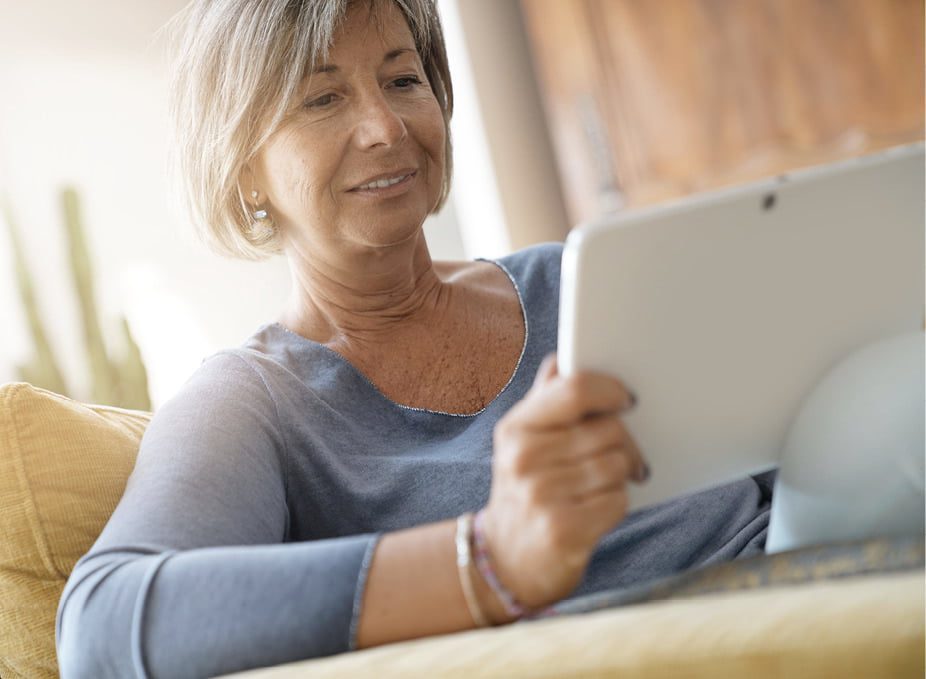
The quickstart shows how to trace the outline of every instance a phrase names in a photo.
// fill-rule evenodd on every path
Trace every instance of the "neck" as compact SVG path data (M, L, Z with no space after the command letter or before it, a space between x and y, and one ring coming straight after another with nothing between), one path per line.
M360 250L314 258L305 252L290 251L288 255L292 278L292 292L281 321L290 330L345 353L388 343L404 332L425 322L446 305L447 288L434 271L423 233L411 242L374 250Z

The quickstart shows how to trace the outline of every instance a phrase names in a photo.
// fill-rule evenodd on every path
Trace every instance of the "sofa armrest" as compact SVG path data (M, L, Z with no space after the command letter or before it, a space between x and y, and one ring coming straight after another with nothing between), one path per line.
M573 616L526 622L495 629L479 630L389 645L342 655L232 675L244 679L316 679L366 676L387 677L635 677L768 677L799 676L803 678L845 676L922 677L924 669L924 571L902 572L650 603Z

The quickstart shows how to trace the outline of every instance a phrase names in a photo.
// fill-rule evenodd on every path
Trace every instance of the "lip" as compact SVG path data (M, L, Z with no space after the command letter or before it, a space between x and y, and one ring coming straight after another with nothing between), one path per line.
M358 193L380 195L391 191L398 188L407 186L410 182L417 174L417 170L413 168L408 168L380 174L368 178L362 181L347 191ZM383 188L359 188L374 181L394 179L402 176L407 176L405 180L395 185Z

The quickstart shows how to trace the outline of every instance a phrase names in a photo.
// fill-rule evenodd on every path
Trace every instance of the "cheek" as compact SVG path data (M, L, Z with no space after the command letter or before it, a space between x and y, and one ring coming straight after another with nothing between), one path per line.
M446 131L442 115L439 107L435 100L428 116L421 123L421 142L432 164L431 172L435 174L433 178L439 185L443 176L445 165L446 143Z
M429 117L429 128L431 141L431 150L437 156L443 158L445 151L446 131L441 110L436 101L434 101L431 114Z
M303 212L308 208L319 209L332 194L329 189L337 164L334 154L325 145L317 142L310 145L302 144L277 144L264 155L262 169L268 183L267 189L272 201L287 213L296 214Z

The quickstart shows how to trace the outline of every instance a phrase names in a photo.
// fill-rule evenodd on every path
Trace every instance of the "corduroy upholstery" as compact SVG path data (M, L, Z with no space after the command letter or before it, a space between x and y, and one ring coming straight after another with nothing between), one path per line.
M85 405L22 382L0 386L0 579L0 677L38 679L58 677L54 640L54 624L58 602L67 578L77 560L91 547L120 499L134 463L140 440L151 414L100 406Z
M921 679L924 670L923 571L871 576L776 588L726 593L688 599L677 599L474 631L394 644L337 656L230 675L242 679L321 679L434 677L464 679L572 678L657 679L831 679L860 678Z

